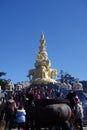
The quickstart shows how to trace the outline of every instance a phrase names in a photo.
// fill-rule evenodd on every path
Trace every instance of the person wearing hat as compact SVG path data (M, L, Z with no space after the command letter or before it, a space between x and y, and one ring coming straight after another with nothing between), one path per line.
M79 125L80 129L81 130L83 130L83 126L82 122L84 115L82 104L82 103L77 95L74 100L75 100L75 118L76 126L78 127Z

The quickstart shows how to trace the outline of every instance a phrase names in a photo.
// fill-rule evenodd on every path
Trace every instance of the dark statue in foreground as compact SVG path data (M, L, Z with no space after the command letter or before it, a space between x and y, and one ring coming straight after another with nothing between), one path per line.
M53 127L58 129L62 128L62 130L69 130L70 128L71 111L70 107L65 103L60 101L60 102L53 99L48 99L44 100L41 100L35 101L35 106L28 109L30 110L28 114L31 116L29 116L30 122L30 126L32 130L35 128L38 130L40 130L42 128L49 128L51 130Z

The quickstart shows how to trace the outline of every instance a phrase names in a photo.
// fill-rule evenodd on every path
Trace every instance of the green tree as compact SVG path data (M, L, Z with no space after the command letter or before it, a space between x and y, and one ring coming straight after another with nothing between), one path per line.
M74 81L75 82L77 79L76 78L67 73L62 70L60 72L60 77L59 75L60 79L58 79L62 82L69 83L72 85Z
M6 75L6 73L4 72L0 72L0 77Z
M0 72L0 85L2 90L5 90L5 87L7 83L7 80L6 79L2 79L1 77L6 75L6 73L4 72Z

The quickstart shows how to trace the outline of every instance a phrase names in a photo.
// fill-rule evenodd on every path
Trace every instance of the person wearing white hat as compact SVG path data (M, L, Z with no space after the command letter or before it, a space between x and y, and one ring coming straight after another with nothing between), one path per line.
M80 130L83 130L83 126L82 121L84 117L84 115L82 103L77 95L74 99L75 101L75 120L78 125L79 127L80 125Z

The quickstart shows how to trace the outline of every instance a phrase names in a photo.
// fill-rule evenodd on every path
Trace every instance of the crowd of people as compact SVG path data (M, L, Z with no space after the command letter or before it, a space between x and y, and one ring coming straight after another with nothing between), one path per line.
M29 118L31 118L30 116L30 112L33 107L35 107L34 101L36 100L45 99L52 99L63 98L61 99L67 98L70 102L70 107L72 111L72 117L75 117L72 119L77 120L74 122L78 122L80 126L80 130L83 130L82 125L82 120L84 116L83 111L82 103L79 98L76 94L75 92L69 93L67 95L67 92L65 97L63 92L56 86L37 86L32 87L32 86L28 89L24 89L20 91L14 91L10 93L7 93L3 99L3 103L5 104L2 111L0 118L2 118L4 113L5 113L5 117L6 123L5 128L4 130L8 129L7 128L7 126L9 130L12 130L12 128L17 127L18 127L18 130L21 130L21 127L24 130L29 130L29 126L28 128L29 122Z

